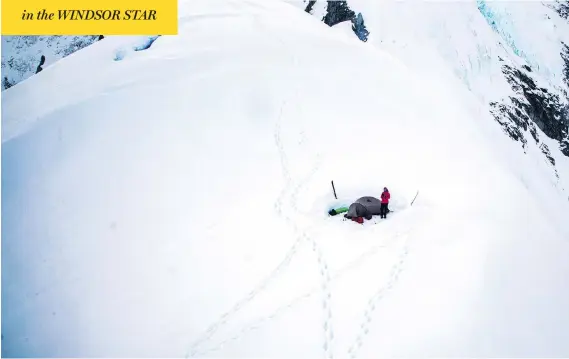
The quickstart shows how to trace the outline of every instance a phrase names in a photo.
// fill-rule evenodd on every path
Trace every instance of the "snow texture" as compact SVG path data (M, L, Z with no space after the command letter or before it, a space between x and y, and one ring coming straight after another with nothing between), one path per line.
M64 58L2 93L2 355L8 357L382 357L569 357L569 285L568 158L561 155L554 141L538 131L541 141L522 152L490 114L488 102L513 94L497 56L514 65L512 49L501 42L473 2L415 3L354 0L349 3L354 12L363 14L370 38L365 43L305 12L306 5L273 0L187 0L179 2L179 36L161 36L144 51L134 51L145 37L108 37ZM392 193L391 212L384 221L375 217L362 225L327 215L328 210L367 195L378 196L385 185ZM515 37L516 45L533 59L545 59L540 75L554 86L559 63ZM559 177L539 147L543 142L550 149ZM332 195L331 180L335 183L338 199Z
M98 36L2 36L2 91L28 78L36 73L42 54L46 60L44 67L51 65L60 59L69 55L97 41Z

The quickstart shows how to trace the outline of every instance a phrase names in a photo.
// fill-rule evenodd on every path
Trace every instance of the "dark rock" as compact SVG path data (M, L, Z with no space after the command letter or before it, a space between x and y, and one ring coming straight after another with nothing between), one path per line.
M352 29L361 41L366 42L368 38L369 32L366 28L362 14L360 13L356 16L355 12L349 8L347 1L329 0L327 2L326 15L321 20L329 26L332 26L349 20L352 24ZM310 1L306 9L307 13L311 11L313 6L316 1Z
M42 65L44 65L45 61L45 57L43 54L40 59L40 62L36 69L36 74L42 71L43 70Z
M490 111L494 118L502 127L505 133L514 141L519 141L522 145L522 147L525 151L527 145L527 141L521 129L527 128L529 118L523 114L515 107L502 103L492 102L490 103L491 109Z
M316 2L316 0L310 0L308 3L307 7L305 8L305 12L309 13L311 14L313 7Z
M365 26L363 17L361 13L358 13L358 15L352 19L352 29L361 41L366 42L368 38L369 32L366 28Z
M562 49L561 56L564 61L565 66L563 72L564 80L567 86L569 87L569 47L566 43L562 43L563 48Z
M333 26L339 23L346 21L351 21L355 16L355 12L350 9L346 1L327 0L327 9L326 14L322 20L329 26Z
M560 142L562 152L569 157L569 148L564 144L569 142L569 132L568 128L569 124L568 108L564 106L559 96L548 91L547 89L537 86L534 80L526 72L508 65L504 65L502 69L505 76L517 96L510 97L513 106L502 105L498 107L500 113L508 118L510 125L514 125L520 130L526 131L529 129L536 142L539 142L536 129L533 124L537 125L548 137ZM519 133L509 128L505 131L516 140L520 140ZM499 121L504 126L504 119Z
M553 166L555 166L555 159L552 157L548 147L545 143L540 144L540 148L546 157Z
M561 17L567 20L569 20L569 1L565 0L566 1L558 1L556 5L556 10Z
M4 76L2 83L2 85L3 89L7 89L13 86L14 84L8 80L7 76Z

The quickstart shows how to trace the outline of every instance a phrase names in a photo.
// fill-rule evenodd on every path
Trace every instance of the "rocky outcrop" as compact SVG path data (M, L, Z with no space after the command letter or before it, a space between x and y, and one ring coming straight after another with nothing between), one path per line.
M559 142L559 148L564 155L569 157L569 108L563 102L558 94L552 93L545 88L539 87L531 76L532 71L527 65L520 69L507 65L503 65L503 72L516 95L508 97L509 103L505 101L501 103L491 102L491 112L494 117L501 125L510 138L521 143L523 148L527 148L528 140L525 136L528 132L550 163L555 166L555 161L547 145L541 142L537 131L538 127L546 136Z
M569 88L569 47L567 44L563 43L563 48L561 54L562 59L564 60L564 64L565 64L563 72L564 80L568 88Z
M42 71L43 70L42 65L44 65L46 59L44 55L42 55L40 61L40 62L36 70L36 74Z
M361 41L366 42L368 38L369 32L366 27L364 23L363 17L361 13L357 13L359 14L353 19L352 20L352 29Z
M560 16L565 19L569 20L569 2L565 0L566 1L561 1L563 0L559 1L558 1L556 5L556 9Z
M99 35L91 36L2 36L2 91L14 85L44 69L48 66L62 58L67 56L93 43L98 40Z
M369 32L366 27L364 21L363 13L357 13L350 8L347 1L327 0L325 12L321 20L326 24L331 27L346 21L350 21L352 25L352 30L361 41L366 42L368 39ZM317 0L309 0L304 10L306 12L313 15L314 6L317 2ZM323 1L325 0L318 0Z
M339 23L346 21L352 21L356 16L355 12L350 9L346 1L337 1L327 0L327 9L326 14L322 20L329 26L333 26Z
M317 0L310 0L307 5L305 9L305 13L306 12L310 14L312 13L313 6L315 5L316 1Z

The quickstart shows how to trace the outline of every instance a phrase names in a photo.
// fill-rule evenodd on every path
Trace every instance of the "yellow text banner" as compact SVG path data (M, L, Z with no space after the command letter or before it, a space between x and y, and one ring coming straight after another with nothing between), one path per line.
M178 0L80 0L2 0L2 35L176 35L178 30Z

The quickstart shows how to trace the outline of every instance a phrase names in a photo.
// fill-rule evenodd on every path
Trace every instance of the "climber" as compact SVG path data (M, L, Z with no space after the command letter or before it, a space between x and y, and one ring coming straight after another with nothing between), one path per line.
M380 218L386 218L388 211L389 213L388 206L390 197L390 193L386 187L384 187L384 191L381 195L381 203L380 214Z

